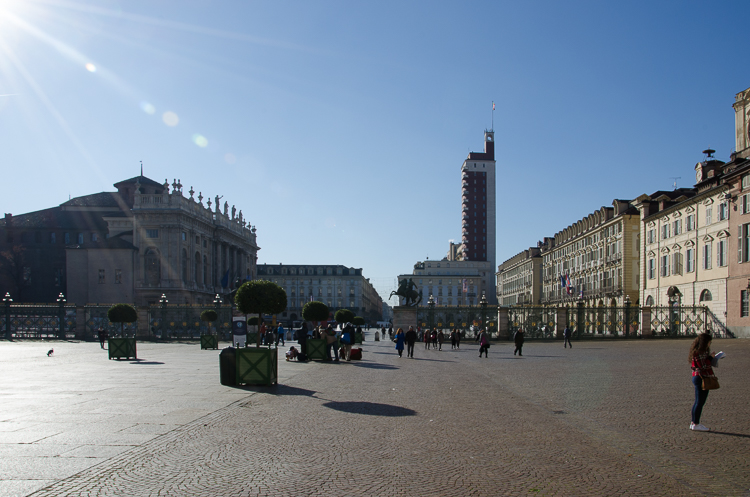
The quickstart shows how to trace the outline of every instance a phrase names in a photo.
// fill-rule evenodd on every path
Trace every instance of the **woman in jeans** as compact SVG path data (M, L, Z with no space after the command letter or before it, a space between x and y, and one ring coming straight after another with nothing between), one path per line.
M695 390L695 400L692 410L692 420L690 426L690 430L701 431L709 431L709 429L700 423L701 414L707 398L709 391L702 389L702 377L709 377L716 378L711 365L718 365L718 359L714 359L714 354L710 350L710 346L712 338L710 334L706 333L701 333L696 337L691 346L689 354L689 360L691 364L692 374L692 380Z

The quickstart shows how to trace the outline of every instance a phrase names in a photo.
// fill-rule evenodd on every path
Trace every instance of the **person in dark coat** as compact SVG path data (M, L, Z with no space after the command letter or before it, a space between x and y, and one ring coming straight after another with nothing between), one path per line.
M514 341L515 345L514 356L515 356L517 352L519 356L522 356L522 349L524 342L524 333L522 329L519 329L514 335Z
M405 335L405 339L407 346L407 357L413 358L414 348L415 343L417 339L417 334L413 327L411 325Z
M306 344L308 337L308 328L307 323L303 321L301 328L298 332L297 336L298 338L298 344L300 345L300 349L297 355L297 361L307 361L306 352Z
M108 339L108 335L107 331L102 328L98 328L98 336L100 343L101 348L104 349L104 345L107 339Z
M564 342L564 348L567 348L568 344L572 349L572 344L570 340L571 336L571 330L566 326L563 332Z

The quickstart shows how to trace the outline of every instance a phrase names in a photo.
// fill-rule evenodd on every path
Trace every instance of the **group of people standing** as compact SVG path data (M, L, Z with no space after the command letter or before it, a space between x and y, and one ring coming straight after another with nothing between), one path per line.
M260 329L259 329L261 344L268 345L275 344L277 347L281 341L282 346L285 346L286 331L281 323L277 326L273 326L267 327L265 322L261 322Z

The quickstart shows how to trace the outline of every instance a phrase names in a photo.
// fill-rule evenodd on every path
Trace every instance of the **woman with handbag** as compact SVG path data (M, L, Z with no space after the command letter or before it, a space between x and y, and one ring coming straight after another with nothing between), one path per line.
M690 429L696 431L709 431L709 429L700 423L702 411L708 396L709 390L719 388L718 381L713 371L712 366L718 366L718 361L723 355L722 351L716 357L710 350L710 346L712 338L709 333L701 333L696 337L691 346L689 354L689 360L691 364L692 374L692 380L695 390L695 401L692 408L692 420L690 425Z

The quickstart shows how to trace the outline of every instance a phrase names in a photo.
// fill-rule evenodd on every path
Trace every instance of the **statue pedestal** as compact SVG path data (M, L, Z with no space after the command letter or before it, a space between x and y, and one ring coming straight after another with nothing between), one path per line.
M393 308L393 323L394 333L398 328L402 328L404 331L408 331L409 327L412 326L416 329L417 325L417 306L397 306Z

